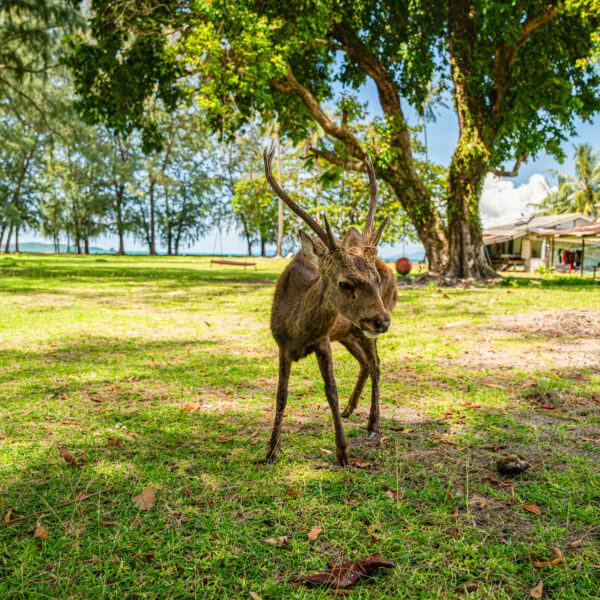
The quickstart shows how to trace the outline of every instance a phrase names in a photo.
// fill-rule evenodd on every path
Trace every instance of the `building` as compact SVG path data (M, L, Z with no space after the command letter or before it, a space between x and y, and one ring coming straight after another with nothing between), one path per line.
M515 222L486 229L483 233L483 239L488 257L496 270L502 271L510 269L516 270L521 268L526 272L533 272L541 265L562 270L570 270L581 267L581 263L564 263L563 251L573 253L573 259L577 256L576 252L581 245L581 238L576 237L578 228L593 223L593 219L581 213L570 213L561 215L543 215L523 218ZM584 268L591 270L600 262L600 245L588 245L587 259L584 259ZM563 230L572 232L569 236L560 237Z

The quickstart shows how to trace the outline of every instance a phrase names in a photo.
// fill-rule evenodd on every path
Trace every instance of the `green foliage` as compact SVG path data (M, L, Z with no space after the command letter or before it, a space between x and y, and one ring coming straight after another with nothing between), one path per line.
M596 217L600 201L600 151L594 152L590 144L579 144L575 150L575 177L557 171L553 172L558 176L558 190L549 194L540 205L541 212L548 214L560 214L577 212Z

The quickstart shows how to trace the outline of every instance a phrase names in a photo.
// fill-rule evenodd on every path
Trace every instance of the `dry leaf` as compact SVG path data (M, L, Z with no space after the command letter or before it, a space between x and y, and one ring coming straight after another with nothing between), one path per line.
M322 527L320 526L314 526L308 534L308 540L312 542L316 540L322 531Z
M154 553L146 552L142 552L140 553L135 554L132 556L132 560L134 560L137 558L142 558L146 560L151 560L156 557Z
M293 498L297 498L302 496L302 493L296 490L287 490L286 493L286 495Z
M405 435L409 434L410 433L414 432L414 429L408 428L400 431L400 434Z
M578 539L573 541L568 545L572 548L577 548L582 547L582 539Z
M256 438L255 438L251 440L250 445L254 446L255 445L259 443L259 440Z
M251 599L254 600L262 600L262 599L259 595L252 591L250 591L249 594Z
M81 423L81 421L71 420L65 420L67 421L62 421L61 424L66 425L80 425Z
M401 500L405 493L405 491L401 490L389 490L385 492L385 497L395 500Z
M357 467L358 468L368 468L372 466L372 463L356 458L349 458L349 463Z
M456 589L457 592L463 592L470 593L476 591L479 587L480 583L478 582L470 582L463 584L459 585Z
M225 425L225 421L226 420L222 419L218 421L217 424L220 425Z
M322 450L320 451L328 455L331 455L332 453L333 452L327 449L321 448L318 449Z
M265 541L263 542L273 545L289 546L289 541L287 537L288 536L280 536L276 538L268 538L262 541Z
M229 442L233 440L233 438L228 436L221 436L216 439L217 444L218 443L225 443Z
M381 536L374 534L372 534L371 537L371 544L373 544L380 541L381 540Z
M380 445L383 445L384 442L391 439L389 436L382 436L379 441Z
M350 483L351 479L350 473L347 473L345 480L345 484L348 485Z
M480 504L479 503L479 508L482 509L486 506L487 502L486 500L482 500Z
M100 524L104 526L114 526L118 524L116 522L108 521L100 521Z
M48 536L47 532L44 527L38 524L38 525L33 535L34 538L41 538L47 541L48 537Z
M132 500L140 510L149 510L154 505L155 501L155 492L153 488L149 487L144 490L144 491L137 495L132 498Z
M532 598L539 599L542 597L543 589L543 582L540 580L538 584L530 591L530 595Z
M301 582L311 585L330 585L336 588L345 588L349 587L361 579L369 576L379 568L394 568L396 564L392 561L387 561L383 560L378 556L367 556L365 559L357 561L349 561L339 566L333 566L321 573L300 577Z
M121 441L111 438L110 437L107 441L108 444L115 447L120 448L122 445Z
M189 498L193 497L192 496L192 491L190 487L186 485L182 488L182 492Z
M198 410L199 408L198 406L188 405L182 409L183 411L188 412L194 412Z
M533 504L523 504L521 508L529 512L536 514L541 514L541 510L537 505Z
M453 446L457 446L459 445L455 442L450 440L445 439L441 439L440 438L439 443L448 445Z
M557 558L550 561L531 561L531 564L536 567L545 567L554 566L562 562L562 551L558 548L553 548Z
M17 512L16 509L12 508L10 508L5 517L4 520L5 523L10 523L11 520L13 516L15 516Z
M453 528L449 530L450 535L455 539L455 540L459 538L460 533L460 529L456 528Z
M59 447L59 452L62 458L69 464L70 464L74 466L80 466L78 462L74 459L68 450L64 447Z

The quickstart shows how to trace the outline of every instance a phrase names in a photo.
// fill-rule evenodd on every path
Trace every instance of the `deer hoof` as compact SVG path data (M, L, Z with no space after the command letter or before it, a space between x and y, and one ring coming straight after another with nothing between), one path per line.
M258 464L265 465L272 465L276 463L277 459L277 454L273 452L268 452L266 457L261 460L257 460Z
M344 418L349 418L352 413L350 410L346 409L341 413L341 417Z
M378 436L378 432L377 431L369 430L367 433L368 440L369 439L373 439L377 437Z
M348 466L349 464L349 455L348 448L344 448L346 449L337 449L336 453L339 465L342 466Z

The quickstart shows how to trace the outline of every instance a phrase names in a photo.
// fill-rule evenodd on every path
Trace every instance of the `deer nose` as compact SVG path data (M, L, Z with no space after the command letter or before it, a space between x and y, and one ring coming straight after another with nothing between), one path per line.
M389 318L385 317L387 318L378 318L374 320L374 327L376 332L379 333L386 333L389 328L391 322Z

